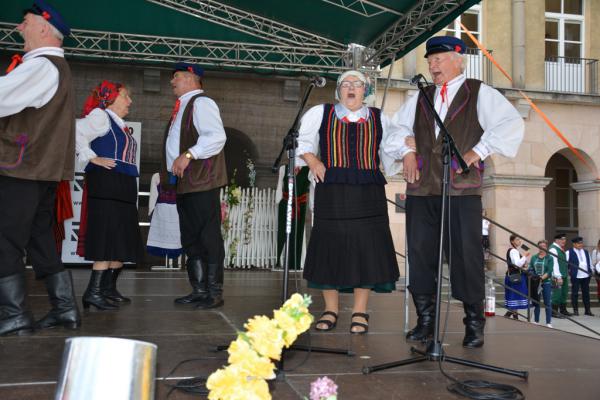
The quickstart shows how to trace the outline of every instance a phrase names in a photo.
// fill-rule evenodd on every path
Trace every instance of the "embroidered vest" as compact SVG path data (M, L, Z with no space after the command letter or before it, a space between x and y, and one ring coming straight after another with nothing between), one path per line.
M420 172L420 179L414 183L407 185L407 194L419 196L441 195L443 171L442 166L443 135L441 131L436 139L435 134L435 120L421 92L418 101L413 129L416 141L418 165ZM480 140L483 130L478 121L477 112L477 98L482 81L467 79L458 91L449 107L444 123L453 137L458 150L463 154L472 149ZM454 196L459 195L482 195L483 162L478 167L472 166L468 174L457 174L458 162L453 158L450 176L450 194ZM435 86L430 86L424 90L432 101L435 93Z
M177 194L181 194L207 191L227 185L227 175L224 151L224 147L218 154L206 159L191 160L182 178L177 179L176 188ZM182 116L180 134L180 154L182 154L197 143L199 134L193 123L193 115L194 103L197 98L205 96L204 92L192 97L187 104ZM169 121L165 133L163 144L163 156L160 174L160 184L166 189L174 187L169 184L168 173L166 167L166 143L170 128L171 121Z
M50 61L58 69L59 79L57 91L47 104L40 108L29 107L16 114L0 118L0 175L29 180L50 181L72 180L74 176L75 144L75 100L70 69L64 58L56 56L41 55Z
M381 110L374 108L369 108L369 116L365 122L344 122L336 116L335 107L331 104L325 104L322 122L319 131L320 141L320 158L326 168L324 183L365 184L376 184L383 185L387 183L379 168L380 161L379 154L379 149L382 138Z
M97 156L116 160L116 166L113 171L136 177L138 177L139 173L136 164L137 143L132 134L127 130L120 127L107 112L110 124L109 130L106 134L95 139L90 144L91 149L95 152ZM104 168L88 162L84 172L99 168Z

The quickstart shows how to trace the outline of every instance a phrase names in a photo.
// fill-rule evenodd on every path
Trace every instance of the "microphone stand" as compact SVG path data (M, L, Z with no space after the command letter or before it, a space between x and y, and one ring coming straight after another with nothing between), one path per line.
M419 77L415 83L433 115L443 137L443 166L442 199L440 221L440 236L438 252L438 262L436 295L434 335L432 340L428 341L425 352L412 346L410 352L419 356L398 361L372 366L364 366L362 370L364 374L425 361L446 361L452 363L485 370L519 377L527 380L529 372L509 369L445 355L440 338L440 318L444 239L449 240L450 231L445 238L446 224L450 223L448 208L450 201L449 178L450 174L451 158L455 157L464 173L468 172L469 169L457 148L453 138L436 111L433 103L425 91L425 87ZM449 266L452 261L449 259Z
M299 134L300 119L306 103L314 87L323 85L325 81L318 78L312 80L306 89L305 93L292 126L283 140L283 144L279 154L272 167L272 172L277 174L283 155L287 150L288 162L288 169L287 178L288 196L286 210L286 236L284 256L284 270L281 301L282 305L288 298L289 276L289 272L291 261L290 249L292 221L293 201L295 197L295 164L297 141ZM281 358L277 363L277 374L284 377L284 361L285 353L290 350L333 354L341 354L349 356L353 356L354 352L345 349L325 348L294 344L287 349L283 350ZM294 266L296 258L294 255ZM297 251L296 245L294 248Z
M272 172L277 173L284 153L287 152L289 161L287 177L288 195L286 213L286 236L284 258L284 273L282 287L281 304L285 303L288 298L290 258L290 246L291 236L293 199L295 196L295 162L298 133L300 123L300 119L306 103L314 87L324 85L324 79L313 79L308 86L305 93L292 126L283 140L283 144L280 152L272 167ZM281 379L285 377L284 370L284 361L285 353L292 350L309 352L335 354L340 354L350 356L355 356L354 351L343 349L316 347L308 345L298 345L294 344L287 349L283 349L280 361L276 362L277 370L277 378ZM228 346L217 346L217 351L227 350Z

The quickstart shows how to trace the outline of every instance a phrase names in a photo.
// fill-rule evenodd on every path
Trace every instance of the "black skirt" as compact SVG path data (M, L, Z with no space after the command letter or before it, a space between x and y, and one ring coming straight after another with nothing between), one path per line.
M143 257L143 247L138 220L137 199L137 185L135 177L108 170L97 169L86 173L86 184L88 188L87 207L87 228L85 244L85 259L95 261L106 261L139 262Z
M387 293L394 288L399 275L398 266L389 224L384 186L372 184L368 185L334 184L317 184L315 193L314 222L305 262L304 278L308 280L310 287L324 289L334 289L368 288Z

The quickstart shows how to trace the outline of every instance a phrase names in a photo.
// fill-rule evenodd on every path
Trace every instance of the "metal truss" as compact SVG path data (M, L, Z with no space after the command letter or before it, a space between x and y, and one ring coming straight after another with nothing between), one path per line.
M310 32L299 29L268 18L264 17L212 0L145 0L201 19L202 19L248 34L283 45L301 45L307 47L314 47L326 49L344 49L345 45Z
M389 13L397 15L402 15L400 12L376 3L372 1L364 0L321 0L327 3L346 9L346 10L360 15L368 18L376 16L385 13Z
M430 30L450 13L458 9L465 4L467 0L419 0L412 8L400 17L397 21L375 40L366 47L375 49L375 52L368 61L379 63L384 60L389 59L395 59L395 55L400 51L404 49L418 37Z
M257 44L210 40L166 37L112 32L95 31L74 29L64 47L66 54L79 57L128 61L170 63L185 60L219 68L226 68L230 67L304 73L321 73L338 74L345 69L343 57L347 50L316 49L312 47ZM12 51L22 51L22 39L15 28L16 24L0 22L0 47Z

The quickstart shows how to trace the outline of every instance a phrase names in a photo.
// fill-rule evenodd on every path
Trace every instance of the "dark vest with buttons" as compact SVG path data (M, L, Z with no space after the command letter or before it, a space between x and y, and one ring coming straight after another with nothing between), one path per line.
M218 154L206 159L191 160L182 178L177 179L176 190L177 194L182 194L207 191L227 185L227 175L224 151L224 147ZM180 154L183 154L196 144L199 136L199 134L193 123L193 115L194 103L197 98L206 96L203 92L192 97L187 104L182 116L180 132ZM163 144L163 156L160 174L160 185L167 189L174 187L169 182L168 173L166 167L166 143L170 128L171 122L169 122L166 129Z
M435 120L421 92L417 104L414 129L416 143L418 164L420 172L420 179L412 184L407 184L407 194L415 196L429 196L442 195L442 143L443 135L441 131L436 139L435 134ZM467 78L456 94L449 108L444 121L445 126L452 135L459 151L463 154L472 149L480 140L483 133L483 129L478 122L477 109L477 100L482 81ZM453 158L450 176L450 194L454 196L467 195L482 195L483 162L479 163L478 168L472 166L468 174L455 174L458 167L457 161ZM425 88L428 97L433 100L435 92L435 85Z
M93 140L90 144L91 149L95 152L98 157L108 158L115 160L116 165L113 171L136 177L140 176L139 175L136 162L137 143L130 130L122 129L107 112L110 124L108 132L104 135ZM85 172L104 168L89 162L85 169Z
M382 137L381 111L376 108L369 108L369 115L365 122L345 122L338 118L335 112L335 105L325 103L323 117L319 131L320 157L326 169L324 184L334 183L353 184L376 184L383 185L387 183L379 168L380 161L379 150Z
M16 114L0 118L0 175L23 179L41 181L51 181L72 180L74 176L75 144L75 122L74 95L70 69L64 58L56 56L41 55L50 61L59 71L59 81L57 91L47 104L40 108L29 107Z

